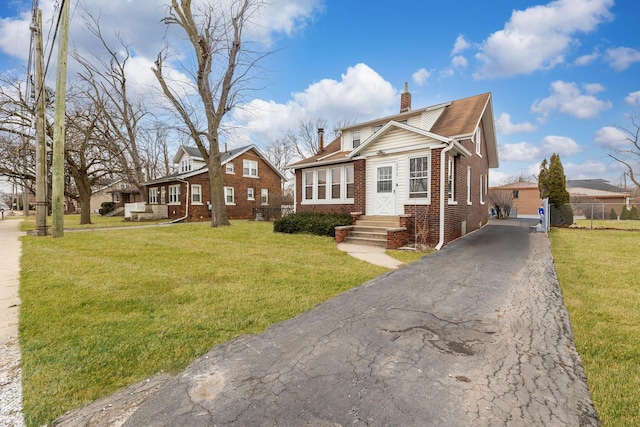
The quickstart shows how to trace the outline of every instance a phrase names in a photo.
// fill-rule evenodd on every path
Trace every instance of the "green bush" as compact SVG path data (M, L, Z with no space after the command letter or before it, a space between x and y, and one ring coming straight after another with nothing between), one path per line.
M631 209L629 217L629 219L633 220L637 220L640 219L640 218L637 206L633 206Z
M613 220L617 220L618 218L617 214L616 213L614 208L612 208L610 212L610 219Z
M629 220L630 218L630 213L626 206L623 206L620 216L620 220Z
M573 224L573 211L570 205L564 204L557 207L554 205L551 206L550 215L550 224L553 226L569 226Z
M101 207L98 212L99 212L100 215L104 215L109 213L109 212L113 211L115 207L115 203L111 202L103 202L101 205Z
M278 219L274 222L274 232L279 232L291 234L302 233L307 233L324 236L335 237L335 227L340 226L351 225L351 218L349 214L326 213L294 213Z

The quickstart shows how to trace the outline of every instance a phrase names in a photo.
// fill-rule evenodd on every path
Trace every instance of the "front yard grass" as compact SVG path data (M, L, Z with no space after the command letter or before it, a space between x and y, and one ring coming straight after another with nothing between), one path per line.
M569 312L577 349L583 361L593 399L603 426L640 426L640 261L640 233L633 231L553 229L549 232L556 271L562 288L565 304Z
M100 228L123 227L149 225L161 223L170 221L166 219L154 221L135 222L129 221L125 221L123 216L104 217L100 215L91 215L91 224L80 225L80 214L70 214L68 215L64 215L64 229L95 229ZM21 231L28 231L35 230L35 213L33 213L26 217L17 217L25 220L20 225ZM47 225L51 227L51 215L47 219Z
M182 224L171 226L69 233L60 238L27 236L22 238L20 334L22 353L23 401L27 426L40 426L71 410L159 372L177 373L215 345L243 334L260 333L272 324L291 318L340 293L383 273L387 270L356 259L336 249L333 238L272 233L272 223L237 221L230 227L211 228L208 223Z
M640 220L605 220L575 219L574 224L582 228L605 229L633 230L640 230Z

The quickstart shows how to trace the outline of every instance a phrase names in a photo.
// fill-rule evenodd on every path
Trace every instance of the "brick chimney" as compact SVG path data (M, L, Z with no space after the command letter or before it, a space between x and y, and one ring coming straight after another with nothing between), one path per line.
M411 110L411 95L408 90L408 84L406 81L405 84L404 93L401 94L400 111L400 113L407 112Z
M318 153L316 154L322 154L320 153L324 152L324 129L322 128L318 128L318 142L319 140L318 148Z

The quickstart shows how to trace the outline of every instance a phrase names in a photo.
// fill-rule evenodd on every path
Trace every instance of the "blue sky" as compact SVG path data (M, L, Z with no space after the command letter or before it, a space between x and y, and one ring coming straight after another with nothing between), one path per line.
M260 146L280 137L302 119L321 117L332 121L369 119L398 112L400 94L408 81L414 109L492 91L500 155L500 168L491 171L491 185L499 184L514 177L530 178L537 174L540 161L555 152L560 154L568 179L605 178L616 184L624 170L605 155L620 145L623 136L617 126L628 126L627 114L640 111L640 33L636 28L640 5L636 0L566 0L548 1L510 0L437 2L408 0L358 2L347 0L278 0L258 18L261 25L251 35L276 52L263 63L263 88L250 93L229 116L230 124L241 130L229 144L253 142ZM84 6L99 13L106 34L118 31L136 52L129 71L133 84L154 85L149 68L164 43L163 0L130 1L124 0L74 0L72 4L71 41L79 50L92 49L79 19ZM0 72L24 73L28 44L31 1L7 0L0 5ZM46 27L50 24L54 0L40 0ZM74 64L69 66L69 79L74 79Z

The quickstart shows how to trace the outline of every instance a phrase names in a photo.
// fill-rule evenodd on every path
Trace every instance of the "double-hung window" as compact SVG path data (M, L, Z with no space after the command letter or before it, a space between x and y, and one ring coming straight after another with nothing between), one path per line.
M234 188L232 187L224 187L225 203L227 205L235 205L235 201Z
M449 155L447 165L447 196L449 202L455 202L455 158Z
M471 195L471 167L467 165L467 175L466 179L467 185L466 192L467 190L467 204L471 205L472 204Z
M191 199L193 204L202 204L202 186L198 184L195 184L191 186L192 195Z
M243 160L243 176L252 177L258 177L258 162L253 160Z
M480 156L481 155L482 137L482 130L480 126L477 127L475 138L476 150L476 154Z
M342 168L332 168L331 171L331 199L341 199L341 184Z
M157 204L158 202L158 188L150 188L149 191L148 199L149 204Z
M170 185L169 188L169 204L179 204L180 202L180 185Z
M247 200L253 201L254 199L255 201L255 192L254 188L248 188L247 191Z
M353 149L357 148L360 144L361 143L360 130L356 130L352 131L352 145Z
M349 165L345 167L345 178L346 194L346 198L349 199L353 199L354 197L354 187L355 189L354 181L354 167L353 165Z
M234 174L234 167L233 163L229 162L230 163L226 163L226 173L229 174Z
M317 185L317 197L319 200L323 200L327 198L326 196L327 176L327 170L318 170L317 173L318 184Z
M409 158L409 199L427 199L429 196L429 186L430 170L429 163L430 157L428 156Z
M191 158L183 158L180 163L180 172L182 173L191 171L192 165Z
M264 205L268 205L268 189L261 189L261 204Z

